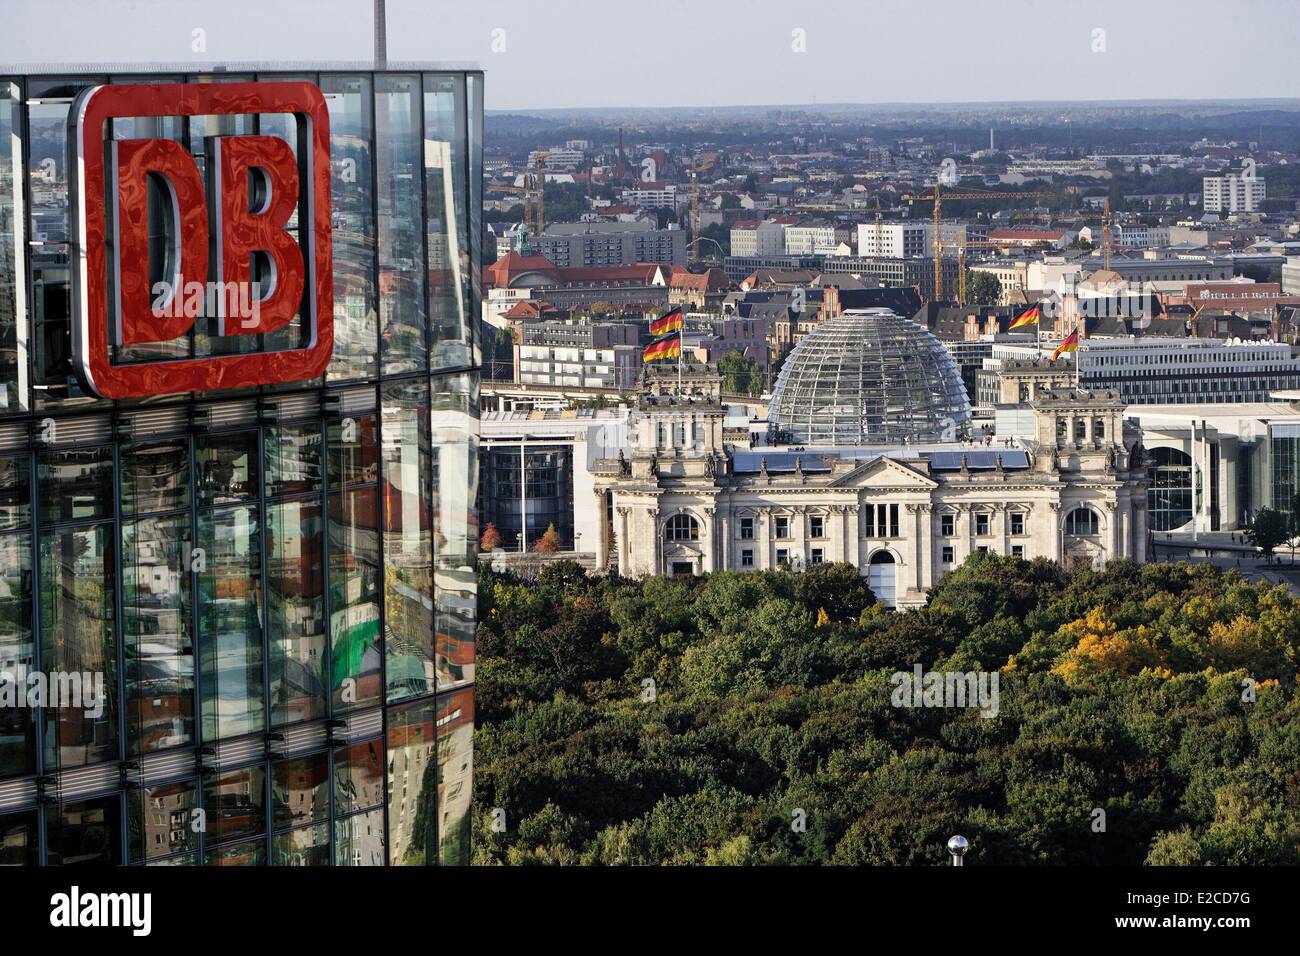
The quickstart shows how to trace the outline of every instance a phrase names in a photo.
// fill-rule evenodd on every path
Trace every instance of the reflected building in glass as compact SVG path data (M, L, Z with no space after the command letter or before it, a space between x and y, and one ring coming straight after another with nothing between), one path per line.
M477 518L479 247L482 167L482 73L415 64L391 71L229 68L209 74L106 69L67 75L0 75L0 865L430 865L468 862L472 755ZM335 348L320 380L112 402L84 393L72 376L68 114L75 96L87 86L120 83L212 83L296 79L318 85L329 109ZM228 134L278 135L297 147L292 120L277 114L113 119L108 137L174 139L203 167L205 136ZM203 318L180 340L116 347L114 362L147 361L294 348L306 331L300 317L274 333L223 337ZM27 707L28 675L86 675L103 692L73 707L66 696Z

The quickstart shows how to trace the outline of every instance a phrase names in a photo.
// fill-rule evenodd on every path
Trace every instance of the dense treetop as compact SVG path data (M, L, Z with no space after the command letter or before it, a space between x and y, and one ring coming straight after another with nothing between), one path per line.
M1113 563L1101 572L978 554L940 581L924 609L895 613L880 607L851 565L822 565L804 572L720 573L691 579L588 577L573 563L550 564L533 581L483 570L480 585L474 851L479 863L720 864L907 864L947 862L944 841L958 831L972 840L968 863L1300 863L1300 718L1294 683L1300 644L1300 604L1283 588L1267 588L1206 565ZM919 665L928 670L998 672L999 713L989 720L973 709L893 706L891 674Z

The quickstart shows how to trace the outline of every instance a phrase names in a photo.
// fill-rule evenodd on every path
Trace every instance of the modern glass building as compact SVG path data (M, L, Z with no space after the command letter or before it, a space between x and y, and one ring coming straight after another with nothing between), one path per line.
M844 446L954 440L971 416L966 389L954 360L940 341L923 326L888 309L849 310L820 324L795 346L778 375L768 416L778 441L797 444Z
M430 865L468 862L474 691L478 342L483 77L479 72L406 63L390 69L229 66L210 73L106 68L54 75L0 75L0 864L285 865ZM299 79L318 86L328 105L335 347L321 379L242 389L113 401L82 393L70 364L72 240L68 111L88 85L128 83L216 83ZM266 114L112 119L107 137L174 139L203 169L205 137L224 134L275 135L298 147L290 116ZM301 315L277 333L223 337L204 319L174 342L119 347L115 360L138 361L283 349L301 334ZM164 249L172 239L150 193L150 243Z

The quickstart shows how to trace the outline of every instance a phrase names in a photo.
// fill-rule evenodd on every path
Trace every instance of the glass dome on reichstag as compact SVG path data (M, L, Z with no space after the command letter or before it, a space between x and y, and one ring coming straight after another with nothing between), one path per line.
M785 362L776 382L769 417L778 441L797 444L847 446L952 440L971 416L968 398L959 370L946 348L923 326L886 309L851 310L820 324L797 344Z

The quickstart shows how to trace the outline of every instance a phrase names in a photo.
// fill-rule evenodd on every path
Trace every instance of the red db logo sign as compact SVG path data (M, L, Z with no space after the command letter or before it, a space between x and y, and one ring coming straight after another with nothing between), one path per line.
M315 378L324 372L333 351L333 314L328 113L320 89L305 82L102 85L81 92L70 114L75 173L72 186L73 230L77 247L73 265L73 364L83 388L104 398L122 398L253 386ZM185 147L171 139L110 139L108 120L120 118L272 114L291 114L297 131L297 153L283 138L259 135L208 136L202 145L206 177ZM115 349L174 341L202 321L213 336L262 335L285 327L299 314L305 331L300 348L154 361L115 361Z

